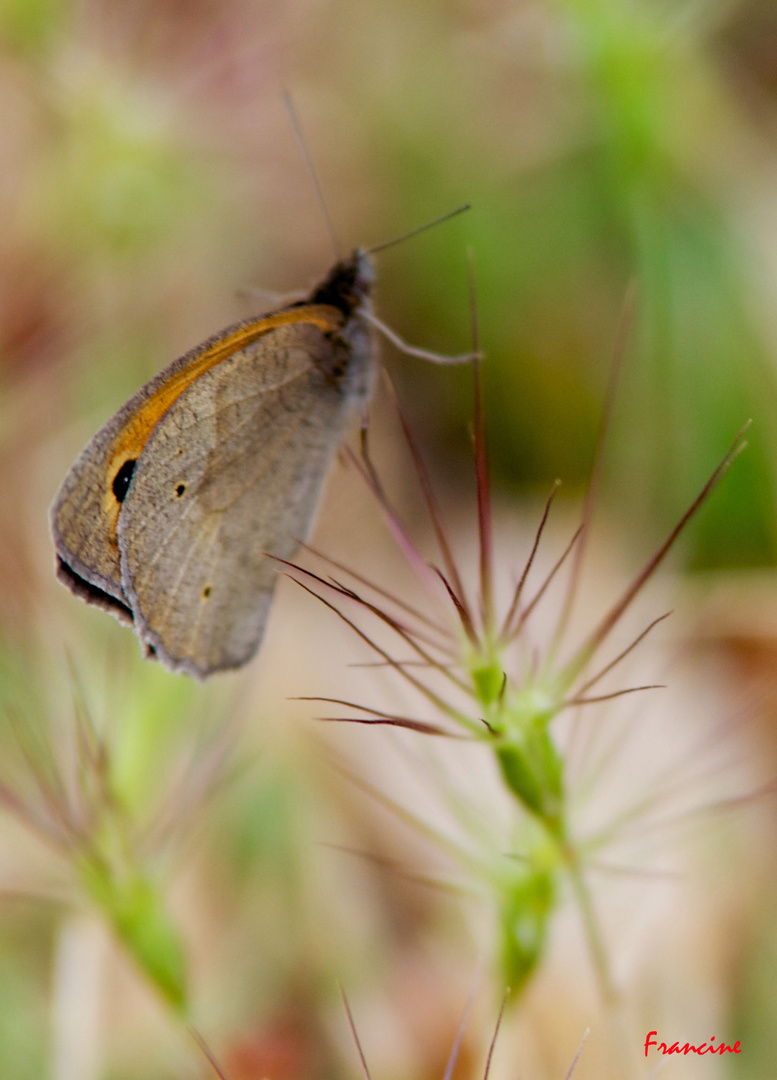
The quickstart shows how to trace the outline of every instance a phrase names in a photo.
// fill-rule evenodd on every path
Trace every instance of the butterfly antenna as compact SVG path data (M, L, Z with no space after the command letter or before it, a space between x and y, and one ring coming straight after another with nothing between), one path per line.
M308 170L333 248L336 261L341 260L342 250L324 197L322 188L306 143L292 99L288 91L284 87L282 94L285 106L290 119L296 140Z
M367 250L366 254L371 255L385 250L393 246L401 243L443 223L467 211L471 208L471 204L467 203L460 206L435 219L424 224L397 237L377 245Z

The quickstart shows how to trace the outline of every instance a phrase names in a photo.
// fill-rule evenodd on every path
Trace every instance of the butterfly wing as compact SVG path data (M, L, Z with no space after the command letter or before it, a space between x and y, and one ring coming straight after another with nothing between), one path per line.
M353 379L343 376L359 364L372 365L371 348L360 358L344 340L324 334L320 328L303 320L274 330L220 362L191 383L157 423L135 467L118 523L122 592L131 608L138 635L171 668L201 677L245 663L256 651L264 630L278 569L266 553L288 558L309 531L327 470L355 403Z

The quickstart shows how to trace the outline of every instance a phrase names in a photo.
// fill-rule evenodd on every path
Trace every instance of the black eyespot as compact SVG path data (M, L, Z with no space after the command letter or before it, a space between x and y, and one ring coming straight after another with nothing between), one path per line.
M208 585L204 587L202 594L203 598L207 599L210 595L211 593L211 587L212 586Z
M185 492L186 488L184 484L179 484L176 489L176 495L180 498Z
M127 459L122 465L115 476L112 485L112 489L117 502L122 503L125 499L129 489L130 484L136 464L136 459Z

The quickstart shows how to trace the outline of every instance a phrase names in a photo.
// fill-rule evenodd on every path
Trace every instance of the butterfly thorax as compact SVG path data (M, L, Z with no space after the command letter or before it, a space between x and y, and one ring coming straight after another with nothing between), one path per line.
M345 315L345 321L336 334L345 344L344 363L339 363L332 373L341 384L343 394L354 407L364 404L372 395L375 379L375 347L370 319L371 311L371 291L374 280L374 270L371 257L360 249L356 249L349 258L339 261L305 301L303 305L325 305L333 308Z

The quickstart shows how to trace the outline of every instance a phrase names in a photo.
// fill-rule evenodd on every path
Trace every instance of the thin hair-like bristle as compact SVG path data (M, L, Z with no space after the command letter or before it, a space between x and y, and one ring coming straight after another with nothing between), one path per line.
M474 429L473 446L476 482L478 521L480 595L482 624L487 635L491 635L494 619L493 596L493 530L490 485L482 392L482 373L480 351L479 311L478 306L473 253L468 249L468 269L473 359L474 393Z
M409 718L385 716L365 717L349 717L323 716L315 718L318 722L331 723L343 723L378 727L382 726L395 727L421 734L450 738L464 739L466 737L445 730L435 725L421 721L417 721Z
M500 638L505 638L508 634L510 626L518 609L525 582L534 560L549 514L552 503L561 484L560 480L556 479L546 501L541 520L535 534L533 545L513 595L511 603L500 630Z
M60 849L70 841L70 837L65 829L60 829L58 824L52 820L46 821L14 791L4 782L0 780L0 806L18 820L20 824L36 833L42 840L56 849Z
M457 1061L466 1028L474 1003L475 996L478 986L480 978L480 969L475 974L462 1017L461 1021L457 1030L456 1036L448 1061L444 1075L443 1080L450 1080Z
M13 710L8 709L5 713L17 744L42 800L48 820L40 815L7 785L3 784L0 790L0 801L23 822L40 831L47 840L61 846L66 846L79 840L78 829L70 811L67 794L61 776L49 760L47 750L37 753L26 737L32 734L32 729L21 721Z
M73 699L73 713L79 754L83 755L84 760L97 772L105 767L105 749L95 728L86 701L86 697L81 679L76 665L68 649L66 655Z
M418 641L425 640L419 632L404 625L390 615L355 592L333 579L327 580L302 566L276 556L269 555L274 561L310 578L318 584L358 604L373 614L392 629L406 644L410 646L427 665L442 674L462 691L467 692L469 688L448 665L441 664L437 659L429 654ZM397 666L395 661L393 666Z
M471 623L471 617L461 577L449 542L443 527L437 503L425 463L400 403L394 387L388 375L384 371L384 378L402 429L421 488L422 493L444 564L446 574L456 594L467 613Z
M746 445L744 436L752 421L748 421L738 434L728 450L699 493L655 553L591 634L583 646L568 664L563 674L566 679L575 678L585 666L645 584L657 569L681 533L703 504L736 458Z
M336 755L330 752L331 766L358 789L362 791L394 815L396 819L414 830L442 850L449 853L453 858L466 863L468 859L468 852L453 837L430 825L354 772Z
M434 705L455 721L473 731L478 731L477 726L464 714L445 701L404 668L397 665L393 658L337 607L293 576L289 575L290 579L306 592L332 611L347 625L371 648L386 661L409 683Z
M460 897L473 895L472 890L460 885L435 878L409 870L404 869L399 863L384 856L377 855L373 852L335 843L320 841L319 846L359 858L376 866L383 870L411 883L432 889L443 893Z
M300 547L326 562L337 569L348 574L357 581L392 603L444 637L447 631L419 609L376 583L303 541L296 541Z
M658 1062L655 1066L646 1076L643 1080L654 1080L659 1074L663 1072L669 1063L665 1060Z
M620 374L633 317L636 294L636 283L632 282L627 290L614 347L604 407L597 436L593 464L583 506L581 539L575 551L570 571L568 587L551 648L551 654L559 647L562 641L572 612L579 588L583 559L587 544L590 527L599 487L605 442L610 427Z
M582 1053L585 1043L587 1040L590 1033L590 1028L586 1028L570 1067L566 1075L565 1080L570 1080L570 1079Z
M440 569L432 564L432 568L442 582L451 600L455 607L465 633L472 644L476 646L478 644L476 632L474 628L470 614L462 601L457 595L451 584Z
M422 733L437 735L454 738L463 738L458 733L450 732L436 725L406 717L399 716L377 709L346 700L328 697L312 696L296 696L288 700L311 701L343 705L358 711L371 714L368 718L354 717L319 717L319 721L332 722L347 722L378 725L383 724L402 727Z
M674 612L670 610L652 621L637 637L634 641L580 688L577 695L583 695L610 672L638 646L652 630L658 624L670 616Z
M777 778L764 783L756 790L743 794L710 801L653 821L634 822L631 828L632 835L647 836L668 828L676 829L680 825L713 814L723 814L750 807L762 798L777 794Z
M433 576L427 563L412 542L385 494L370 457L366 430L362 429L361 448L361 459L356 456L350 448L346 448L346 458L356 469L377 501L392 536L420 581L428 587Z
M647 867L635 867L620 865L613 865L595 860L587 859L586 868L589 872L618 877L640 880L660 882L684 880L684 875L678 871L655 869Z
M228 1080L227 1075L217 1061L213 1053L204 1038L196 1028L190 1025L189 1030L191 1036L209 1063L220 1080Z
M355 1043L364 1074L365 1080L371 1080L369 1069L366 1060L358 1035L348 1000L344 988L340 986L341 995L346 1012L349 1024Z
M359 604L386 624L406 642L428 666L441 673L465 693L471 693L471 688L464 680L457 676L451 666L442 663L419 644L419 640L435 648L435 643L428 640L425 636L401 623L390 615L355 592L342 586L336 579L332 579L335 586L341 594Z
M488 1080L491 1063L496 1041L500 1028L507 1001L510 993L510 989L506 988L502 1001L492 1038L489 1047L483 1076L483 1080Z
M514 627L508 633L511 640L518 636L522 628L541 599L573 549L580 537L583 529L581 524L573 535L569 543L557 561L532 599L519 615Z
M666 689L665 684L650 684L627 688L612 692L607 694L589 697L577 697L566 700L559 707L559 709L575 706L580 706L608 701L623 696L642 691L656 689Z
M669 815L659 818L647 816L674 799L684 799L690 786L697 786L715 778L721 770L727 767L725 762L717 762L712 769L702 761L711 748L710 734L706 732L680 756L676 756L671 764L652 780L649 794L633 802L619 813L597 837L597 846L609 837L627 831L641 835L677 825L678 817ZM610 750L589 773L586 783L590 785L606 766L607 762L614 754ZM689 811L681 811L681 817L686 814L692 818L698 816L708 809L707 804ZM773 790L768 783L764 788L751 794L756 798ZM735 800L740 805L739 799L746 801L752 795L746 795ZM713 732L712 746L720 741ZM741 715L743 720L748 714L743 710ZM723 726L718 724L718 731L723 731Z

